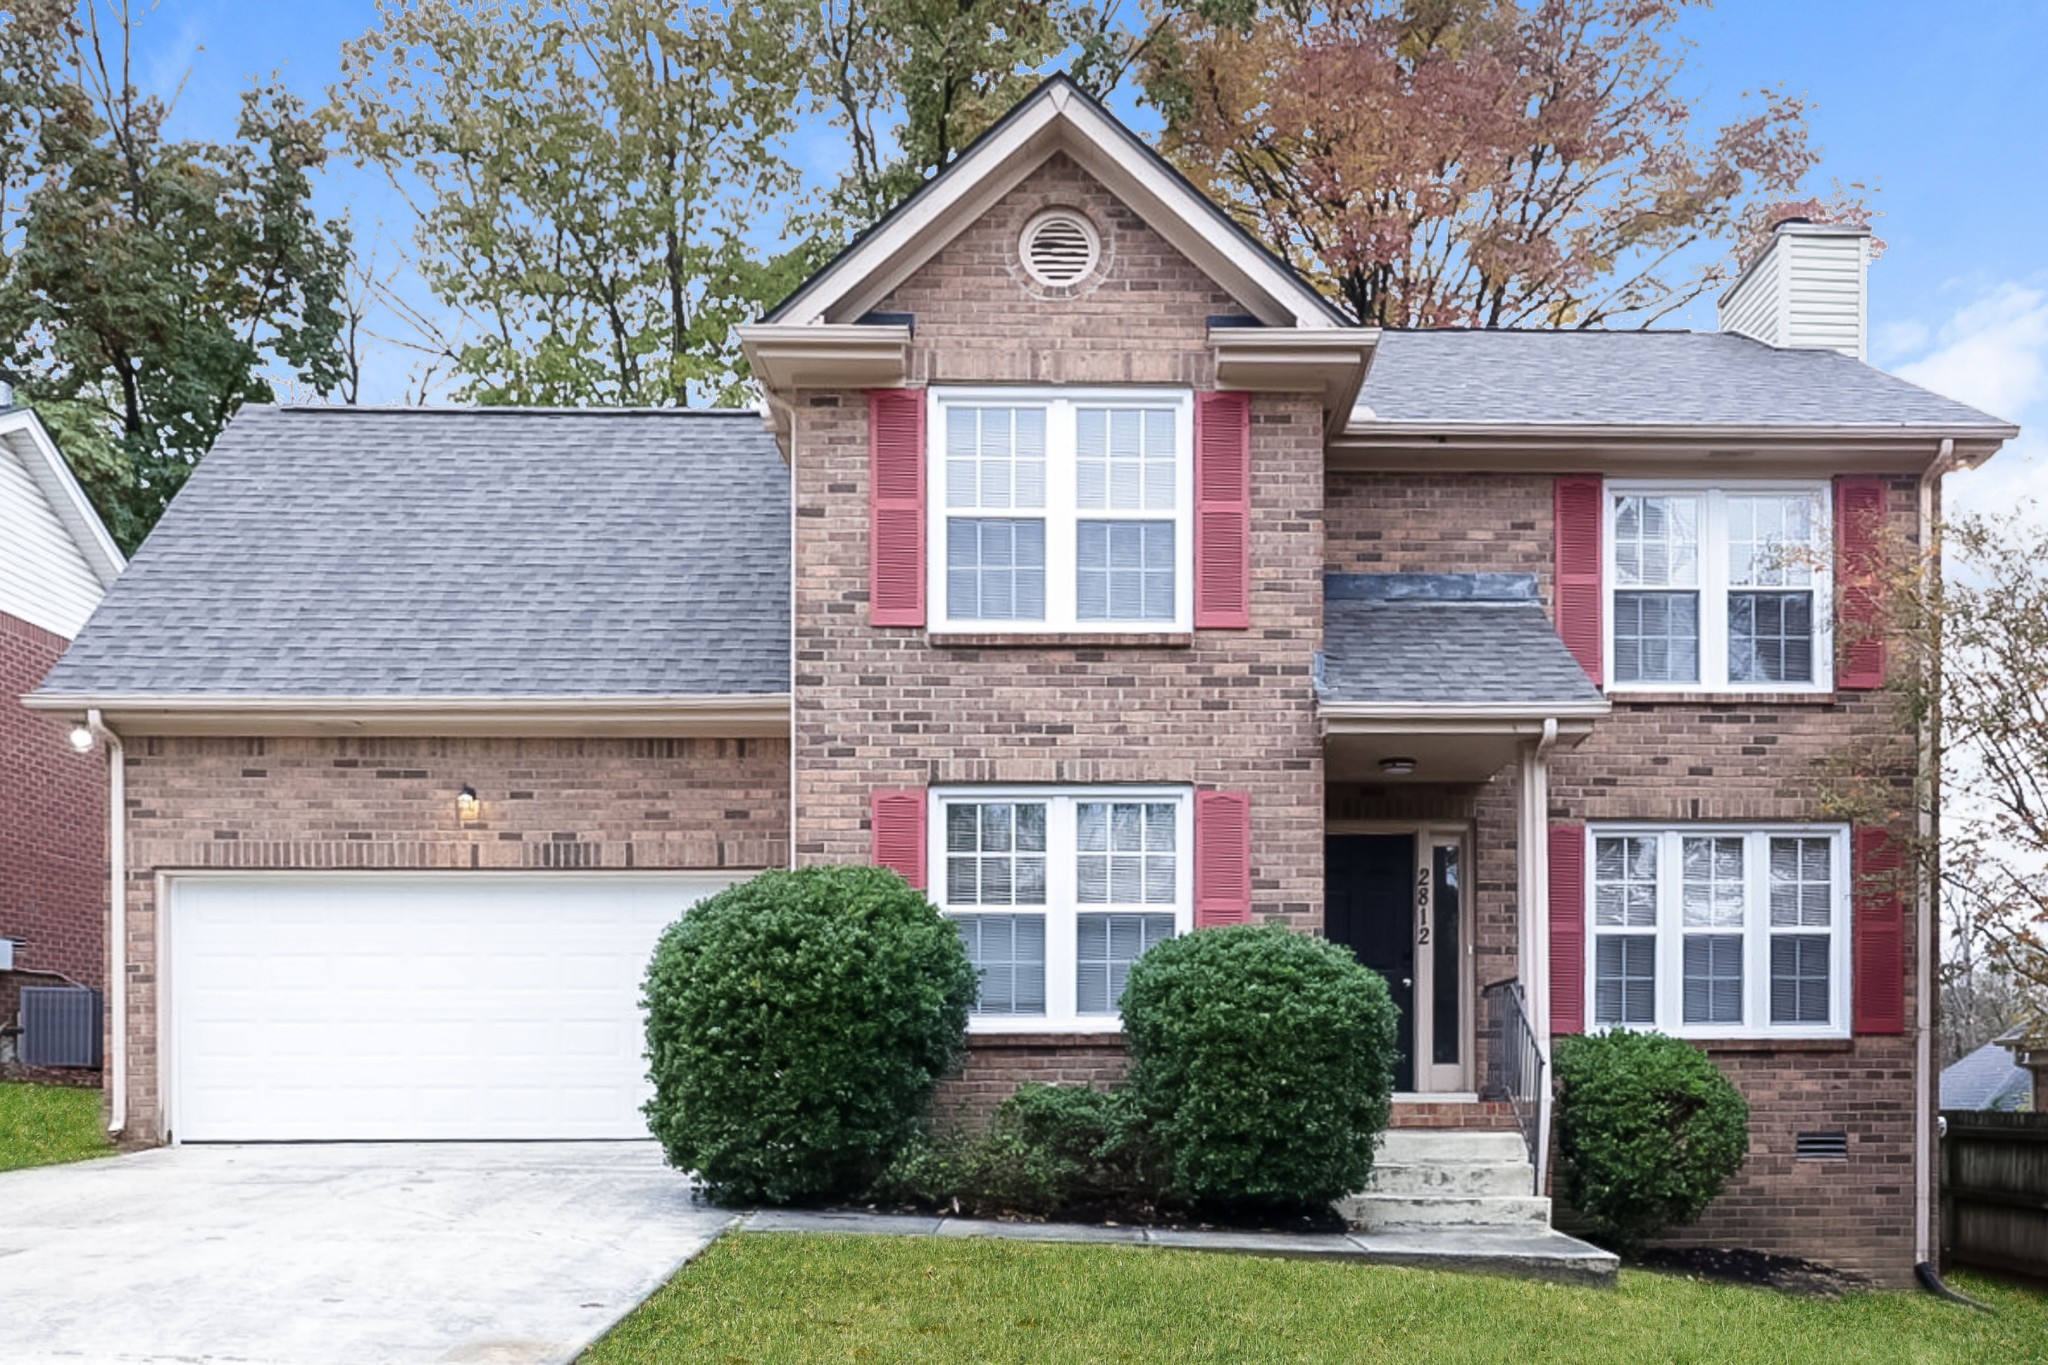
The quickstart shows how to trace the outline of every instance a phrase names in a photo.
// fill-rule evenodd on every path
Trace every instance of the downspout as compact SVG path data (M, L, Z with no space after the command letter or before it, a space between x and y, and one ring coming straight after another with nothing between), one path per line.
M1938 946L1940 848L1941 674L1939 652L1931 652L1925 666L1931 671L1930 703L1918 729L1919 758L1930 798L1919 802L1917 834L1928 857L1917 887L1915 1038L1915 1264L1932 1270L1933 1168L1936 1141L1933 1130L1934 959ZM1919 481L1919 525L1928 547L1931 574L1943 572L1934 503L1940 481L1955 464L1955 441L1944 437L1935 458Z
M87 711L86 726L106 747L109 770L108 858L109 870L109 959L107 1008L110 1012L109 1066L110 1100L109 1135L119 1136L127 1125L127 979L125 918L126 863L125 850L125 749L122 739L105 724L101 710L94 708Z
M1552 1099L1551 986L1547 916L1549 893L1547 829L1548 819L1548 760L1558 738L1558 719L1546 716L1541 734L1532 749L1529 781L1524 791L1525 831L1530 852L1529 905L1526 916L1544 916L1541 920L1529 918L1533 987L1526 995L1542 1070L1538 1093L1538 1110L1535 1191L1540 1196L1547 1186Z

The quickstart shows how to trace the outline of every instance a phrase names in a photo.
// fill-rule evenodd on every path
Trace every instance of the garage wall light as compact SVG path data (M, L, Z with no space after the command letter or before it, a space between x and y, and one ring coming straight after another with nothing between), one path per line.
M81 723L73 726L69 732L69 741L74 750L82 754L88 752L93 748L95 740L93 732L86 724Z
M473 787L465 785L460 789L456 799L456 808L459 819L463 821L469 821L477 819L480 813L480 801Z
M1379 767L1383 773L1393 776L1405 776L1413 773L1417 765L1413 758L1405 757L1389 757L1380 760Z

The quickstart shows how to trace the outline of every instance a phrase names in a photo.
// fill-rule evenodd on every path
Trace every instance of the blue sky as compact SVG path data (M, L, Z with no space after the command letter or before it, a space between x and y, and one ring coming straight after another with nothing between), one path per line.
M1821 175L1873 185L1887 252L1871 271L1873 362L2028 426L2048 427L2048 79L2048 5L2038 0L1981 0L1968 7L1904 0L1723 0L1684 23L1697 48L1689 81L1709 119L1733 113L1745 91L1776 83L1810 98L1812 132L1825 157ZM238 96L253 76L279 70L289 85L314 98L337 76L339 46L375 23L372 0L164 0L142 20L137 67L141 82L165 94L183 82L175 129L194 136L220 135L230 126ZM1958 478L1951 488L1963 500L1991 506L2022 492L2048 496L2048 442L2031 433L1983 473ZM393 208L380 182L341 166L325 178L320 194L328 211L351 210L363 233ZM823 127L798 145L812 151L819 182L831 178L838 133ZM1669 324L1711 329L1712 305L1701 302Z

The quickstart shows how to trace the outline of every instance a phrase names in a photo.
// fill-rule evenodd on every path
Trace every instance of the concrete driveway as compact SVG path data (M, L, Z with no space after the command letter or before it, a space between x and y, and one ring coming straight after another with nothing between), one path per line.
M686 1179L665 1167L653 1143L214 1145L164 1149L80 1164L0 1174L0 1362L263 1362L267 1365L312 1365L316 1362L568 1362L710 1242L732 1215L696 1202Z

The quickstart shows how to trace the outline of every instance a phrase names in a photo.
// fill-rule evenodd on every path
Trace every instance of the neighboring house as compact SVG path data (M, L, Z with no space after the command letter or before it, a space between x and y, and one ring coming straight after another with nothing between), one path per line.
M1384 333L1352 326L1069 82L1055 79L743 337L769 415L256 409L237 418L35 704L71 716L95 707L122 738L128 930L113 1103L135 1139L625 1137L641 1132L637 976L658 926L708 889L759 867L873 860L901 871L955 917L984 976L968 1062L939 1098L948 1117L983 1115L1021 1080L1109 1080L1125 1063L1114 1001L1146 945L1199 926L1262 920L1334 937L1387 976L1404 1010L1396 1124L1452 1156L1462 1129L1530 1129L1530 1162L1546 1169L1547 1095L1499 1066L1495 1037L1547 1058L1553 1037L1618 1024L1696 1039L1752 1104L1751 1159L1691 1238L1804 1254L1899 1283L1929 1250L1933 1083L1927 905L1898 867L1894 829L1845 827L1820 806L1814 760L1872 740L1910 769L1916 739L1895 729L1866 574L1883 526L1924 541L1945 471L1985 460L2015 429L1865 366L1864 235L1790 226L1723 302L1730 333ZM1543 1218L1547 1203L1493 1194L1452 1210Z
M0 1059L15 1057L21 987L78 984L103 989L108 896L105 868L107 811L105 764L72 748L61 720L24 709L19 699L37 685L89 619L124 563L44 427L30 409L12 406L10 395L0 398Z
M2033 1074L2014 1060L2018 1037L2017 1033L1986 1044L1941 1070L1939 1082L1939 1105L1944 1110L1982 1110L2007 1111L2029 1109L2033 1093Z

